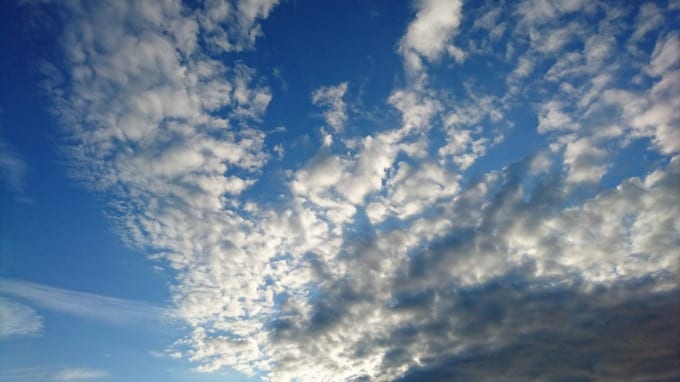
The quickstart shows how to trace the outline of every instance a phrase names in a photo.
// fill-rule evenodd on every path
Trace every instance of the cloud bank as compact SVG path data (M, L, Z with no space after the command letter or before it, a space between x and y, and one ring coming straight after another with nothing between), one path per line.
M172 288L176 316L186 322L189 332L168 350L171 356L192 361L200 371L211 372L226 367L274 381L611 379L674 379L678 374L671 338L678 333L668 320L677 314L678 250L680 246L680 170L678 33L667 26L678 21L678 10L664 4L634 6L624 3L532 0L475 6L456 1L421 0L395 49L404 61L405 86L395 87L385 101L401 118L397 126L376 126L370 134L350 137L343 127L353 122L344 97L351 84L322 85L310 95L331 129L323 129L316 154L302 163L288 163L284 197L277 205L250 197L247 191L265 176L272 151L260 124L273 95L256 70L222 53L253 49L275 1L209 1L199 7L169 0L59 3L61 59L46 67L54 112L60 120L73 174L91 188L108 196L121 237L170 266L177 278ZM639 141L658 159L642 175L622 176L609 188L602 183L617 164L615 157ZM495 88L471 71L460 77L461 91L450 91L428 74L440 65L476 63L493 64ZM503 145L524 144L512 136L518 129L540 144L503 163ZM531 111L534 121L515 117Z

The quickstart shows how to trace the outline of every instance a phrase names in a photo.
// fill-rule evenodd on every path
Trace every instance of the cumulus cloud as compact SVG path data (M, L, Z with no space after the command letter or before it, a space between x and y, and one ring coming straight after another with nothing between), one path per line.
M423 59L433 62L439 59L444 52L449 52L459 62L464 58L464 52L449 43L456 32L461 20L462 1L456 0L423 0L417 2L418 11L414 21L410 23L406 32L399 44L399 51L404 58L407 71L416 73L421 71L423 64Z
M130 244L143 248L174 271L173 314L187 323L188 333L168 350L172 356L193 362L199 371L210 372L226 367L274 381L441 379L447 372L465 379L615 378L625 371L634 347L659 350L632 358L644 366L635 378L666 378L677 370L660 366L670 358L673 344L655 333L676 310L678 234L680 159L677 155L677 32L657 32L655 46L641 56L617 45L632 33L613 8L597 2L526 0L479 20L476 28L489 28L493 20L505 18L510 40L498 47L509 62L497 77L508 88L493 92L464 78L461 92L438 88L427 76L445 53L462 62L467 53L451 43L464 19L462 1L417 1L415 13L396 49L403 59L408 82L392 91L386 101L398 121L352 137L343 99L349 84L321 87L312 93L312 103L322 108L329 130L323 129L316 153L302 163L287 163L281 201L274 204L247 194L265 173L270 154L260 123L273 95L255 70L218 54L252 48L275 1L207 2L197 9L172 0L161 3L131 2L63 5L63 60L49 67L54 75L48 88L77 177L109 198L119 231ZM61 311L86 314L70 303L79 300L125 312L139 308L137 304L10 281L3 291ZM623 177L610 189L599 186L615 155L637 138L647 138L662 161L644 174ZM511 160L499 146L515 127L536 151ZM637 85L618 86L613 79L633 71L640 76ZM475 169L475 165L496 156L496 169ZM651 313L640 307L645 300L655 304ZM623 314L623 324L607 324ZM632 344L617 339L630 333ZM511 116L533 112L529 119Z
M4 298L0 298L0 337L4 337L18 335L31 335L39 333L43 326L43 319L35 310L23 304Z

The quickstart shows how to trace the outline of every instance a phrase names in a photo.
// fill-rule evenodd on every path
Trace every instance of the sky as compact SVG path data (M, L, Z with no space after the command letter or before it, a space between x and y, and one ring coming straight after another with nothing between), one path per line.
M0 381L288 381L671 381L680 379L680 288L680 1L515 0L314 1L310 0L11 0L0 2Z

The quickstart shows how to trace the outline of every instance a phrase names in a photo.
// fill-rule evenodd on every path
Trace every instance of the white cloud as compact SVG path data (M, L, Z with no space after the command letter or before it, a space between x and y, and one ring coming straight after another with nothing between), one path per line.
M343 98L344 98L348 85L346 81L336 86L326 86L315 90L312 95L312 101L315 105L326 108L323 115L326 122L334 131L339 132L343 130L347 117L347 108Z
M387 196L383 199L378 199L369 205L367 213L372 222L377 223L382 222L386 216L395 216L404 219L421 213L439 198L449 198L458 191L458 176L443 169L433 164L427 163L418 168L414 168L405 162L398 162L395 173L386 181Z
M545 31L537 31L530 34L532 41L532 43L539 52L546 54L557 54L582 31L581 26L575 22L562 27Z
M576 130L581 126L572 119L570 114L564 111L565 105L559 101L550 101L547 103L542 105L539 115L539 120L538 131L542 133L548 132L554 130Z
M398 89L393 92L387 101L399 111L400 111L402 119L402 126L398 133L401 136L428 131L431 126L430 122L441 109L441 105L428 94L421 94L420 89Z
M450 158L462 172L470 167L477 159L485 154L488 148L498 143L503 139L503 135L495 131L487 131L481 127L486 121L495 124L503 119L503 111L498 100L492 96L479 96L469 92L467 101L459 101L452 107L444 121L444 131L446 135L445 144L438 148L438 155L443 158Z
M47 381L83 381L109 379L110 375L107 371L99 369L87 368L61 368L46 366L35 366L37 367L11 368L7 368L3 367L0 371L0 377L3 381L22 382Z
M17 368L3 367L0 371L0 379L4 381L21 382L29 382L50 380L55 374L54 369L47 367L27 367Z
M278 4L279 0L211 0L206 2L197 14L198 24L203 31L199 36L210 46L227 52L240 51L253 48L256 40L262 33L258 20L267 18L272 9ZM195 26L188 30L187 40L197 41Z
M65 369L58 372L52 379L56 381L80 381L104 379L110 376L108 372L104 370L95 369L77 368L73 368L69 369Z
M24 178L28 167L24 159L19 156L11 145L3 139L0 139L0 179L9 188L16 192L20 192L23 188Z
M663 25L664 21L664 16L661 10L654 3L648 2L640 6L639 12L636 17L635 29L630 38L629 43L637 43L647 35L651 31Z
M585 56L587 63L590 67L597 67L602 65L611 55L616 45L616 39L612 36L598 35L596 36L592 36L588 38L585 44Z
M630 129L631 137L650 137L659 151L664 154L670 155L680 151L680 134L676 127L680 119L678 95L679 97L680 72L678 68L680 57L677 53L680 40L675 32L658 39L649 61L643 70L653 76L653 82L649 88L637 92L619 89L608 89L603 92L600 107L615 106L622 116L621 124Z
M422 59L424 58L431 62L437 61L443 53L449 49L449 43L456 32L461 20L462 1L456 0L422 0L417 2L418 11L415 20L410 23L404 36L399 44L399 51L404 58L407 71L414 73L420 72L423 66ZM453 54L457 61L462 60L463 54L459 48L451 47Z
M81 317L96 319L118 325L145 322L158 322L163 318L164 310L147 303L63 289L23 281L1 278L0 283L0 293L29 301L33 304L44 308ZM41 321L34 311L22 305L10 304L10 307L14 306L9 312L20 313L33 320L26 321L30 326L39 330Z
M673 33L664 38L658 40L655 46L648 69L649 73L654 76L660 76L669 70L669 69L676 68L680 62L680 37L678 33Z
M524 0L517 7L517 11L520 16L522 21L530 25L539 25L550 22L564 14L572 13L587 8L587 0L560 0L556 1L542 0Z
M39 333L43 326L43 318L37 314L35 310L23 304L0 297L0 337L4 337L16 335L31 335Z
M569 170L566 180L569 182L598 182L605 173L607 167L604 163L604 159L606 155L605 151L595 146L592 141L586 138L582 138L568 143L564 155L564 163L568 166Z

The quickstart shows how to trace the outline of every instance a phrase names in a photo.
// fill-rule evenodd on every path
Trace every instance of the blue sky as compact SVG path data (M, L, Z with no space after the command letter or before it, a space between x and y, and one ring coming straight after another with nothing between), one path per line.
M564 0L470 1L448 0L381 1L220 0L30 1L2 2L0 77L0 381L34 381L510 381L673 380L680 377L677 355L680 225L680 2L673 0L639 2Z

